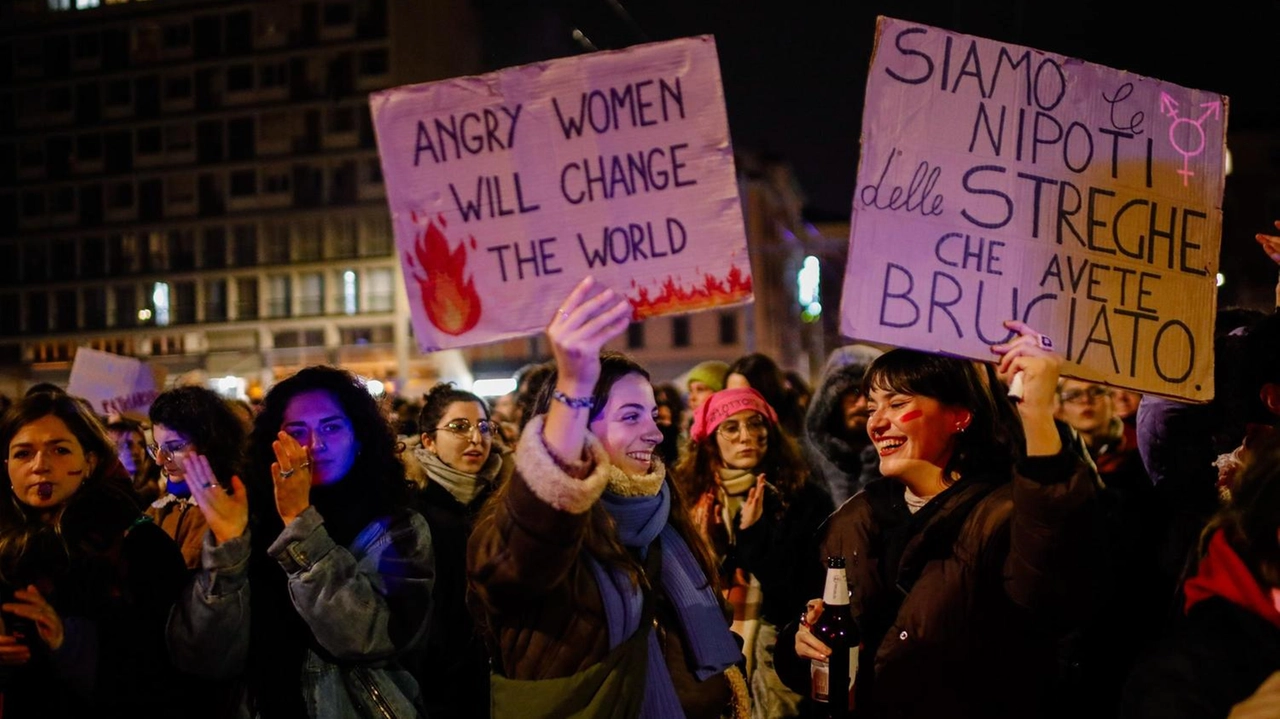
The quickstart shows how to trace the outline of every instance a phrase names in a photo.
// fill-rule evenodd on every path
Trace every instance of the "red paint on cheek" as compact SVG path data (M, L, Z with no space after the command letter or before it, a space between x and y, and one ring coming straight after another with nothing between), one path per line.
M899 421L903 423L907 423L915 420L921 417L923 413L922 410L916 409L905 413L901 416Z

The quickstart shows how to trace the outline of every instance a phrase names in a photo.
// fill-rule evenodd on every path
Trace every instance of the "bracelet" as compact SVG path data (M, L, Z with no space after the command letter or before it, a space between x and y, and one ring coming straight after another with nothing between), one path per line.
M590 396L584 397L571 397L556 389L552 393L552 398L574 409L583 409L590 408L594 402L594 397Z

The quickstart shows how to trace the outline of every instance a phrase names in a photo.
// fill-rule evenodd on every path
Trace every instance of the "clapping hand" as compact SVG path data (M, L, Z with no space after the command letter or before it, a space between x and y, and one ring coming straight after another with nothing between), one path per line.
M205 455L193 454L182 457L182 465L187 485L201 512L219 544L243 535L248 523L249 512L247 493L241 479L236 476L231 477L232 491L226 492L218 482Z

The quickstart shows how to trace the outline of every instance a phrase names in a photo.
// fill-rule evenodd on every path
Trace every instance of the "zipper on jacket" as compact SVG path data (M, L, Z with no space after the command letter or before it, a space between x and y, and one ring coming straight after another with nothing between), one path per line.
M357 669L353 672L357 677L380 713L385 719L396 719L394 712L389 704L370 680L366 672Z

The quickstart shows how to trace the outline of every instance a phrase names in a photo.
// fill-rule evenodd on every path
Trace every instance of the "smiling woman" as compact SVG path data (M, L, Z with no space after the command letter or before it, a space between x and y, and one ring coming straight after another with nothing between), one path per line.
M5 597L0 623L0 663L6 716L112 716L127 713L161 717L174 700L175 678L164 647L164 620L185 576L179 550L160 529L145 521L106 430L80 400L61 393L37 392L15 403L0 421L0 439L11 493L0 504L0 593ZM23 619L29 629L16 630Z
M854 691L857 709L869 716L1025 717L1046 716L1057 669L1057 641L1089 612L1090 564L1100 549L1091 541L1095 518L1096 471L1067 429L1052 418L1061 358L1040 345L1037 333L1019 322L1005 324L1019 334L1009 343L991 347L1002 355L997 369L968 360L903 349L892 350L874 359L862 382L869 412L866 428L877 451L882 475L841 506L824 525L817 552L807 560L809 596L820 596L826 558L839 556L847 561L850 604L863 638ZM832 651L808 630L822 613L822 600L794 607L802 618L784 631L776 654L778 671L794 689L807 693L810 661L823 661ZM1022 372L1025 391L1015 408L1001 383Z

